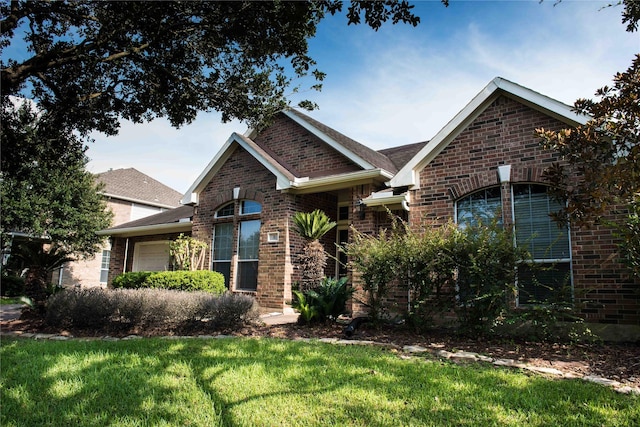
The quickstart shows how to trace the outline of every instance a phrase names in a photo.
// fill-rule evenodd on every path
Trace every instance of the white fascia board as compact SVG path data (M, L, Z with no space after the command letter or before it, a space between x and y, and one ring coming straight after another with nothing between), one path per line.
M208 164L203 171L185 193L181 201L181 204L188 205L198 204L198 194L202 189L202 187L208 183L218 170L222 164L226 161L232 152L231 145L236 142L235 133L232 134L225 143Z
M311 133L329 145L337 151L364 169L370 169L375 167L373 165L354 153L338 142L306 121L289 111L282 111L285 115Z
M304 178L297 178L289 183L289 187L293 190L297 190L301 191L306 190L317 189L323 187L334 186L340 184L352 185L359 181L376 179L389 180L394 175L383 169L378 168L376 169L371 169L342 174L316 178L302 177Z
M373 193L369 196L361 200L366 206L370 207L381 206L385 206L397 204L402 204L402 202L408 202L408 194L406 193L395 195L388 191L388 194L380 193Z
M121 200L134 203L150 206L162 208L173 209L179 206L153 202L146 200L139 199L128 197L123 196L115 194L107 193L102 192L101 195L108 198Z
M234 151L234 144L237 144L243 148L266 168L275 175L277 180L276 189L286 189L290 187L290 178L285 175L270 161L260 152L256 150L254 146L246 142L245 137L234 132L225 143L185 194L180 203L186 205L199 204L199 194L211 180Z
M157 234L164 234L174 232L180 232L191 231L192 227L192 221L186 222L174 222L165 224L147 225L148 226L131 227L116 229L110 229L100 230L96 232L97 235L102 236L128 237L135 236L141 236Z
M486 107L498 97L500 93L513 97L534 109L543 111L570 125L585 124L589 118L583 115L579 115L572 111L570 106L497 76L479 93L449 122L390 180L390 187L397 187L408 186L414 188L419 188L419 172L430 162L464 129L483 112Z

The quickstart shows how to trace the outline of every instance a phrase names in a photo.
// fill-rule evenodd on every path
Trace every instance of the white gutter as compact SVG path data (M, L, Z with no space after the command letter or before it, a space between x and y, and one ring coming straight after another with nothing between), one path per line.
M180 206L178 205L170 205L162 203L158 203L146 200L138 199L119 195L108 193L98 193L105 197L109 197L109 198L122 200L145 205L163 208L172 209Z
M382 206L401 205L404 210L408 211L410 210L409 205L408 194L404 193L399 195L385 195L385 193L374 193L366 198L362 199L363 204L368 207L377 207Z
M349 173L316 178L302 177L304 178L295 178L295 180L289 182L288 188L294 190L314 190L320 187L335 186L341 184L345 184L349 186L358 185L354 183L357 181L369 180L377 178L381 178L386 181L392 178L393 174L383 169L377 168ZM281 189L288 189L286 188L278 188Z
M161 224L142 226L138 226L114 229L101 230L95 233L101 236L117 236L121 237L134 236L140 236L173 232L191 231L192 225L192 221L186 222L176 222L165 224Z

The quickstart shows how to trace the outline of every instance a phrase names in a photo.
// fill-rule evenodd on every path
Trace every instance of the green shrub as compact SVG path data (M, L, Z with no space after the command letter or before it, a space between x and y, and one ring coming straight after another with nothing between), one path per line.
M155 273L146 278L144 285L151 288L170 289L188 291L202 291L217 294L223 294L226 290L224 283L224 276L220 273L212 271L202 270L198 271L168 271Z
M226 290L224 282L224 276L218 272L203 270L197 271L174 271L152 272L132 272L124 273L113 279L112 288L132 289L147 288L168 289L190 291L202 291L217 294L223 294Z
M254 298L248 295L234 294L214 295L207 292L191 292L157 289L116 289L86 288L84 289L67 289L52 296L48 301L45 320L52 326L69 328L92 329L102 332L116 331L118 332L160 329L166 332L178 331L184 333L236 328L256 320L259 314Z
M25 289L25 280L19 276L11 275L4 275L3 273L1 280L1 284L0 288L2 296L11 297L23 296Z
M140 288L145 287L144 283L148 277L155 273L147 271L143 271L139 272L129 272L123 273L115 277L112 282L112 287L118 289L116 288L129 289L136 289Z

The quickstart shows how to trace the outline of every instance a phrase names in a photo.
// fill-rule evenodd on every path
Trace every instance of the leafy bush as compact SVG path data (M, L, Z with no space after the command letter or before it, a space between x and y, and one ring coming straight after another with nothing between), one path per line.
M140 288L145 287L145 282L148 277L155 273L146 271L139 272L129 272L123 273L115 277L112 282L112 288L132 289L136 289Z
M455 258L457 269L457 293L458 303L454 305L455 311L463 331L472 332L487 332L495 326L497 320L505 315L510 303L509 297L515 295L516 267L528 259L528 253L524 249L514 246L512 234L495 221L489 224L484 224L480 222L476 225L471 225L461 230L456 242Z
M23 296L25 291L25 280L19 276L11 275L4 275L3 273L1 280L1 286L0 288L2 296L11 297Z
M224 283L224 277L221 273L213 271L201 270L199 271L168 271L155 273L149 276L145 281L145 286L152 288L170 289L188 291L202 291L217 294L223 294L226 290Z
M369 310L369 315L374 322L382 319L386 311L384 300L388 294L392 280L397 277L397 269L398 249L395 229L388 235L386 230L381 229L377 236L363 233L353 228L353 241L346 245L345 250L354 267L361 275L363 282L363 287L366 292L366 299L365 304Z
M190 292L155 289L118 289L86 288L84 289L67 289L52 296L47 303L46 321L53 326L86 329L96 329L102 332L115 331L136 331L157 328L167 331L206 331L235 328L257 319L258 313L255 301L252 296L236 294L213 295L207 292Z
M223 294L226 290L224 283L224 276L218 272L202 270L197 271L175 271L153 272L132 272L121 274L114 279L112 286L115 288L136 289L141 288L149 288L168 289L188 291L202 291L217 294Z
M299 318L302 323L310 323L313 321L324 321L328 319L334 319L345 312L346 303L353 293L354 289L348 286L346 277L338 279L324 277L318 286L313 289L306 291L293 290L294 298L291 306L301 314Z

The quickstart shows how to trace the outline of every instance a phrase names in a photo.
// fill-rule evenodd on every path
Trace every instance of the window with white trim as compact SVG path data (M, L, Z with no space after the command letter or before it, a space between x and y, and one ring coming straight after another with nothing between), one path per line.
M100 276L100 283L107 283L108 279L109 268L110 260L110 255L111 251L109 250L103 250L102 253L101 265Z
M213 231L212 256L212 270L220 272L225 278L225 284L229 289L238 290L253 291L257 290L258 261L261 220L256 218L262 211L261 203L251 200L241 200L232 202L220 208L215 214L215 218L223 220L214 224Z
M541 303L551 300L564 299L570 297L571 277L571 256L569 230L566 225L560 225L551 219L550 214L561 209L561 204L548 195L546 186L535 184L519 184L512 187L513 201L513 216L516 245L527 248L533 259L533 263L521 265L518 269L518 303L522 305Z
M520 265L517 273L518 305L528 305L540 303L554 299L571 299L571 258L569 230L567 226L559 226L549 215L561 209L561 205L547 194L547 186L538 184L514 184L510 189L511 193L514 234L514 244L527 249L532 254L533 262ZM456 202L456 222L462 226L475 225L480 221L487 222L496 219L498 224L502 224L503 203L500 186L495 186L472 193Z

